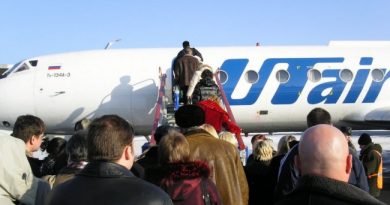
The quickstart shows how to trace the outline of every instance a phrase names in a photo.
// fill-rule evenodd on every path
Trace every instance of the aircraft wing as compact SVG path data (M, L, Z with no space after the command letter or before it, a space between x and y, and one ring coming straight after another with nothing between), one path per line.
M374 122L389 122L390 120L390 106L386 106L388 107L384 107L376 109L375 109L367 114L366 113L365 120L365 121Z

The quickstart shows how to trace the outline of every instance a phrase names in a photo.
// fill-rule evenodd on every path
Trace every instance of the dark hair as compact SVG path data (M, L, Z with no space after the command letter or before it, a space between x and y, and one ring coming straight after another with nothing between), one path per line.
M50 155L56 156L61 154L65 152L65 149L67 141L64 139L57 137L56 137L52 139L48 142L48 144L46 148L46 152Z
M169 131L169 130L174 129L174 127L167 125L162 125L158 127L157 128L155 131L154 135L154 139L156 142L156 144L160 144L159 143L162 137L166 135Z
M13 131L11 135L22 140L26 143L33 135L38 136L45 132L45 126L43 121L39 118L35 116L31 115L23 115L18 117L13 128Z
M105 115L101 117L94 120L89 127L87 140L88 142L88 161L107 161L112 162L118 160L121 156L125 147L129 145L132 146L134 131L131 125L127 121L120 117L116 115Z
M190 47L190 45L189 41L183 41L182 46L184 47L182 48Z
M45 158L42 164L41 169L42 175L56 175L62 168L66 167L68 159L68 157L65 151L65 149L67 141L62 138L56 137L51 139L48 143L46 150L49 155Z
M329 113L325 109L319 108L313 108L315 109L311 110L307 116L307 126L310 127L320 124L331 124L331 117Z
M76 132L68 141L66 147L66 151L69 156L70 161L75 162L87 161L87 132L85 131L78 131L80 132Z
M210 70L206 69L201 73L201 77L202 79L207 78L213 78L213 74Z
M342 126L342 128L341 126L339 130L343 133L343 134L347 136L351 136L352 134L352 128L350 127Z

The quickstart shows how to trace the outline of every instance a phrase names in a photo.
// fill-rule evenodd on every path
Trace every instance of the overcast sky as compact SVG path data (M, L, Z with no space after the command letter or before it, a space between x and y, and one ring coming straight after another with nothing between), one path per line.
M113 45L112 48L158 47L181 47L182 40L189 40L192 46L198 47L211 46L248 46L255 45L257 41L262 45L325 45L331 40L385 40L390 41L390 0L269 0L246 0L242 1L232 0L199 0L193 1L159 0L70 0L63 1L43 0L36 1L26 0L1 0L0 15L0 64L4 63L13 64L23 59L46 54L80 50L103 49L108 42L120 38L122 40Z

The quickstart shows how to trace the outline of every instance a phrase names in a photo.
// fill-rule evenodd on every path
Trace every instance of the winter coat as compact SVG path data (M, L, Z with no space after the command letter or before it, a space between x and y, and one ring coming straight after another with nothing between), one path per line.
M163 190L156 186L134 176L127 168L115 163L94 161L96 162L89 162L84 169L72 179L59 185L53 189L47 201L49 205L77 205L92 204L96 205L111 204L119 205L138 204L146 205L150 204L157 205L167 205L172 203L168 195Z
M50 155L45 158L42 163L41 168L41 172L42 176L49 175L57 175L59 171L63 168L67 166L67 162L68 158L67 154L64 152L62 152L62 153L56 156L54 155Z
M158 146L151 146L147 151L143 153L137 161L138 164L142 166L145 170L145 171L150 168L156 167L158 164Z
M383 205L384 203L379 201L370 195L366 192L356 187L345 182L340 181L320 176L310 175L306 175L301 177L298 181L297 187L293 192L289 194L282 200L275 204L280 205L353 205Z
M44 160L41 160L37 158L35 158L31 156L27 156L27 159L29 163L33 173L35 177L42 178L40 177L44 176L41 169L43 161Z
M210 171L206 162L200 161L195 161L193 162L179 162L162 165L159 170L160 172L155 174L161 175L159 184L161 188L167 192L170 196L172 200L175 205L204 205L205 203L203 197L207 193L210 197L210 201L212 205L222 204L216 187L214 183L209 179Z
M268 204L272 204L273 198L273 190L271 187L271 181L269 175L269 169L270 161L260 161L255 159L245 167L245 171L248 182L249 188L249 205L253 205L262 204L266 205Z
M205 100L197 103L197 105L201 107L204 110L205 114L205 123L211 125L215 128L218 133L222 131L222 127L223 127L228 131L234 133L236 136L241 134L241 129L236 124L231 121L227 112L223 109L215 102L211 100Z
M378 173L379 165L380 165L381 157L379 154L374 151L375 150L381 154L382 154L382 147L378 144L369 143L361 152L360 159L362 162L364 169L366 173L367 177L374 174ZM370 194L376 197L380 196L380 189L378 189L377 184L377 176L373 176L370 178L368 178L369 190Z
M178 59L176 64L174 68L175 80L176 83L181 87L189 86L192 78L199 65L199 61L194 57L190 55L186 55L179 59Z
M192 55L194 56L198 56L201 60L202 62L203 60L203 58L200 52L195 48L191 48L192 50ZM176 60L179 59L185 55L185 49L182 49L177 55Z
M83 169L87 163L88 162L74 162L72 163L60 170L58 174L55 177L52 187L55 187L71 179Z
M280 168L278 176L278 180L275 191L275 195L276 199L281 199L287 194L291 192L296 186L299 176L299 171L295 166L294 159L298 154L298 145L295 145L284 157L281 162ZM352 162L352 172L349 179L349 183L358 187L367 192L367 180L365 180L364 172L362 172L362 166L357 157L353 155Z
M276 185L275 192L275 196L276 200L278 200L282 198L292 191L296 186L299 176L299 172L298 170L295 166L294 161L295 156L298 156L298 145L295 145L295 146L291 148L289 152L284 156L280 163L281 163L280 166L278 174L278 181Z
M189 144L191 152L191 158L206 161L212 171L211 174L211 178L216 185L221 197L223 205L244 205L248 204L248 185L244 170L236 147L229 143L229 142L217 139L201 128L189 130L184 133Z
M212 78L203 78L196 84L192 97L192 103L195 104L199 102L200 101L206 100L213 96L217 96L219 97L221 96L219 88Z
M350 148L350 154L352 154L352 168L351 173L349 178L348 183L353 185L367 192L369 192L369 187L367 177L362 163L357 156L353 154L352 150Z
M29 205L44 203L42 202L48 190L44 192L40 192L40 186L46 184L48 189L50 187L41 180L33 176L33 174L26 156L25 144L22 140L9 136L0 135L0 148L1 152L0 157L0 205L12 205L16 202L18 202Z

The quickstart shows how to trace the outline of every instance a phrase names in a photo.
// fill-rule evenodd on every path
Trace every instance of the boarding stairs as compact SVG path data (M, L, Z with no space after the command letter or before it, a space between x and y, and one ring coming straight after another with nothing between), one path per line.
M175 122L174 114L175 110L175 107L173 103L169 103L168 97L166 95L165 90L167 75L162 73L160 66L159 71L160 85L159 90L157 102L156 101L155 113L152 130L150 143L155 145L154 135L156 128L160 125L166 124L172 126L177 126ZM235 119L225 93L222 85L220 81L219 76L220 69L218 68L217 72L214 75L217 84L220 90L222 96L222 100L223 104L229 115L229 118L235 123L236 123ZM240 135L235 135L238 142L239 147L240 151L245 149L245 145Z

